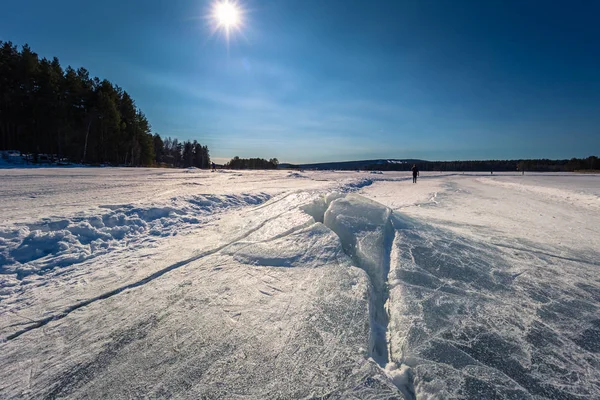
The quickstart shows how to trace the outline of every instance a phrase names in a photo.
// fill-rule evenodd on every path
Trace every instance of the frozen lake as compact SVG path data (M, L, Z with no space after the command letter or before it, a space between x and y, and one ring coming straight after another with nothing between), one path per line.
M217 171L157 169L0 169L0 398L213 398L542 399L600 399L600 175L546 174L423 173L415 185L407 173L248 171Z

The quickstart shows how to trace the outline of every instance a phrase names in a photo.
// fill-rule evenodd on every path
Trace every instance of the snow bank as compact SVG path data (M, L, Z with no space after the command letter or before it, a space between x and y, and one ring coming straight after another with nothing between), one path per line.
M291 172L286 176L289 178L304 178L304 179L308 178L307 176L296 172Z
M45 219L33 224L28 224L18 228L0 228L0 274L16 274L17 279L22 279L32 274L43 274L56 268L60 268L79 263L107 252L139 245L149 245L159 237L172 236L187 232L194 227L201 225L204 220L216 212L231 208L259 204L269 199L269 195L263 193L256 195L197 195L172 198L168 205L162 204L139 206L131 204L125 205L109 205L101 206L100 210L111 210L107 212L88 216L75 216L59 220Z
M13 168L25 166L25 162L20 152L15 150L4 150L0 152L0 168Z
M40 154L40 156L45 157L44 161L34 164L31 159L31 154L29 155L29 159L25 159L25 155L15 150L4 150L0 152L0 169L31 169L50 168L48 167L56 168L56 167L60 168L87 167L84 165L75 163L59 161L50 162L50 156Z
M370 179L365 178L353 181L346 184L342 187L342 191L347 192L351 192L356 191L365 187L373 184L373 180L371 179Z

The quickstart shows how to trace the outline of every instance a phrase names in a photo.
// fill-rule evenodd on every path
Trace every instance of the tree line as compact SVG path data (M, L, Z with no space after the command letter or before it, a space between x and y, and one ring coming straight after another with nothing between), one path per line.
M277 169L279 162L276 157L269 160L258 158L242 159L236 156L228 162L224 167L228 169Z
M600 163L595 155L584 159L573 158L569 160L556 160L542 159L520 160L498 160L476 161L424 161L415 163L420 171L496 171L500 172L517 171L558 172L568 172L600 169ZM410 171L412 167L413 163L387 163L383 164L372 164L365 167L366 170L392 171Z
M195 140L193 142L189 141L180 142L178 139L172 139L169 137L164 140L157 134L153 135L154 147L155 161L158 166L164 164L176 167L186 167L209 168L210 164L210 158L207 146L203 146Z
M26 44L19 49L10 42L0 42L0 150L17 150L31 155L36 162L39 154L46 154L61 160L94 164L141 166L163 165L208 167L210 161L208 149L195 141L180 142L170 138L164 140L157 134L152 135L149 121L126 91L105 79L92 78L87 70L82 67L76 70L69 66L63 70L57 57L51 60L41 58Z

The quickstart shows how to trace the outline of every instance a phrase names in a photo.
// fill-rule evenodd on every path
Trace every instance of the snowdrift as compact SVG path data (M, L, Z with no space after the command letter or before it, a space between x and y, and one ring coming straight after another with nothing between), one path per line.
M152 237L172 236L186 232L203 221L202 217L211 216L218 211L235 207L260 204L271 197L265 193L257 195L227 196L209 195L197 195L171 199L170 205L138 206L132 204L101 207L108 212L94 215L55 220L49 219L15 229L0 229L0 275L15 275L17 279L21 280L32 274L41 275L56 268L61 268L82 262L107 252L130 247L134 244L148 246L152 241ZM140 243L135 243L135 238L141 238Z

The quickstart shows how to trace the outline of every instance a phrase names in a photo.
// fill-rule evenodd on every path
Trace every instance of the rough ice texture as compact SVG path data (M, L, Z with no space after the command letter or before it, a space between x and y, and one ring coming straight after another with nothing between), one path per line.
M89 168L62 170L5 170L0 173L0 383L0 398L244 398L585 399L600 398L600 287L599 176L533 174L528 176L423 173L416 186L405 173L303 172L224 172Z
M48 218L33 224L27 224L16 229L0 229L0 237L3 245L0 262L0 274L16 274L17 279L22 279L32 274L40 275L54 269L68 266L125 246L131 247L138 238L147 239L135 244L146 246L157 237L172 236L189 230L192 226L200 224L207 215L212 215L223 209L260 204L271 197L263 192L255 195L226 196L210 195L197 195L170 199L168 206L162 205L137 207L133 205L102 206L107 212L100 214L59 220Z

